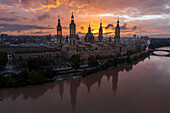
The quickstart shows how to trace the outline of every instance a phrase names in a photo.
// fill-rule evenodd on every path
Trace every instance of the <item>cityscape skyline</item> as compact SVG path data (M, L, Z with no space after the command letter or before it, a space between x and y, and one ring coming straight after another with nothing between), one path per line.
M0 10L1 14L0 19L0 33L3 33L11 35L47 35L49 34L56 35L56 30L58 15L60 15L61 23L63 30L63 35L69 35L69 27L71 12L74 11L75 21L77 30L76 31L80 36L84 36L88 31L89 21L90 21L92 32L94 36L98 36L99 29L100 25L100 20L102 20L103 28L103 36L114 36L117 18L120 17L121 36L133 36L134 34L139 35L147 35L151 37L169 37L170 25L169 20L170 15L168 12L170 8L169 4L170 4L169 0L157 1L151 1L153 0L147 1L148 0L142 1L130 1L129 3L123 0L122 3L118 1L114 1L110 0L105 3L100 0L95 0L94 2L88 1L71 0L73 1L63 0L19 0L0 0Z

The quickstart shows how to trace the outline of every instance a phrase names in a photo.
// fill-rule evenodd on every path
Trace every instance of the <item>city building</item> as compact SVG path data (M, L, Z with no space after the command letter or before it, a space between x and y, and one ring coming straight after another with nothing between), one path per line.
M146 43L148 39L141 37L143 38L136 37L136 35L133 37L124 37L126 38L120 37L120 30L119 19L118 19L116 28L115 29L115 34L114 38L110 37L109 38L108 40L104 39L103 34L103 30L102 21L100 22L98 38L97 36L96 39L91 31L91 27L89 22L89 24L88 31L84 37L83 38L79 38L78 34L76 34L76 25L74 19L74 15L72 11L71 20L71 21L69 29L70 33L69 36L64 37L62 34L62 26L61 21L59 16L58 19L58 24L56 29L57 31L57 35L53 36L50 35L46 36L9 36L6 34L2 34L0 40L0 51L2 51L13 56L13 59L16 61L24 60L26 61L27 59L40 57L41 58L50 58L56 61L57 62L61 62L65 60L70 58L73 55L80 55L81 59L88 59L90 55L91 56L98 57L96 56L107 57L121 55L125 54L129 51L134 51L139 50L145 47L147 43Z

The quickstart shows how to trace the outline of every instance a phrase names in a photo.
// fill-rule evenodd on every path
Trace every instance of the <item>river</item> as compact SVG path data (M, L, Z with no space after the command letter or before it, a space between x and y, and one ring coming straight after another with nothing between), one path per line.
M129 64L128 65L115 68L105 71L93 74L90 75L84 78L79 79L69 80L57 83L56 82L43 84L34 86L20 87L18 88L0 89L0 98L4 98L0 103L0 113L170 113L170 57L156 56L151 56L140 61Z

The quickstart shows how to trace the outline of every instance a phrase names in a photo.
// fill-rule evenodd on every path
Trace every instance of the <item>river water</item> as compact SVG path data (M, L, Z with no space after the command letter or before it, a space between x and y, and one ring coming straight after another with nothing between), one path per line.
M170 57L156 56L151 56L140 61L124 66L119 67L90 75L87 77L80 79L69 80L57 83L48 83L40 85L6 89L0 89L0 98L4 98L0 103L0 113L170 113Z

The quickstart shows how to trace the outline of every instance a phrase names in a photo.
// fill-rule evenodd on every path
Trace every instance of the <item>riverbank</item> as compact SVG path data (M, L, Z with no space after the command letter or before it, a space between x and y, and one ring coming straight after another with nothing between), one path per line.
M89 68L89 67L82 70L83 69L77 71L73 73L60 75L52 75L55 73L50 73L50 71L48 71L45 73L49 75L47 76L53 76L47 79L45 79L42 74L36 71L31 72L29 73L26 71L20 73L20 74L13 76L15 77L11 76L8 78L0 77L0 81L4 81L0 83L1 88L2 86L6 88L15 87L25 86L30 85L35 85L44 83L48 82L52 82L56 81L57 82L65 80L74 79L75 79L87 76L93 73L99 72L112 68L124 65L126 65L134 61L136 61L142 58L148 57L149 53L148 51L142 51L129 56L124 56L116 58L110 58L106 60L108 61L103 64L99 65L98 66ZM10 82L6 84L5 82ZM20 76L21 77L23 78L21 80ZM16 77L19 75L20 77ZM29 77L29 81L28 79ZM39 77L40 76L42 77Z
M169 99L170 92L169 88L170 88L169 80L170 80L169 72L170 62L170 58L150 55L150 57L143 58L121 66L110 68L104 71L91 74L86 77L75 79L66 80L59 82L52 82L34 86L21 87L13 88L6 88L0 89L0 98L4 98L0 103L0 111L3 113L25 113L26 110L29 113L58 113L82 113L82 111L86 113L92 112L102 113L109 112L126 113L128 110L132 113L169 113L169 107L170 97ZM37 109L37 104L40 109Z
M87 70L85 69L81 72L74 73L69 75L70 76L63 76L62 80L61 77L61 76L56 78L56 81L58 81L72 79L78 78L85 77L91 74L103 71L117 67L127 65L130 63L132 63L142 59L148 57L149 53L148 51L142 51L142 52L134 54L130 56L126 56L120 57L116 59L110 59L103 65L101 65L91 69L92 70ZM117 60L117 62L113 61L116 60Z

